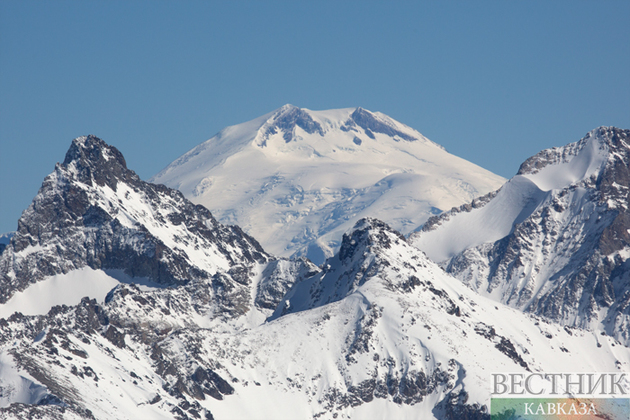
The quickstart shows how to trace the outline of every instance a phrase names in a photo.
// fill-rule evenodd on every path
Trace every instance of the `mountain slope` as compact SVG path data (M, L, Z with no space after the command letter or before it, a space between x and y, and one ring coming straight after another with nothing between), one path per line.
M497 176L449 153L414 130L380 113L374 113L360 108L314 111L286 105L278 110L249 122L227 128L182 156L150 180L179 189L188 199L207 206L222 223L237 224L260 241L271 254L284 256L303 255L320 264L338 248L341 235L359 219L367 216L380 218L404 233L408 233L429 217L499 187L504 180Z
M550 324L477 295L426 258L420 251L407 245L402 235L378 220L365 219L343 238L340 253L327 261L323 273L304 273L268 322L246 329L200 328L193 315L197 306L189 304L196 288L181 285L173 289L144 290L124 284L112 291L102 306L87 298L75 307L56 307L45 316L15 316L0 322L0 351L3 370L13 372L0 386L4 397L22 398L22 403L0 409L3 418L21 418L46 409L51 417L65 410L69 418L135 418L146 415L152 418L277 419L387 418L414 419L488 419L487 406L490 391L489 372L612 371L629 370L630 354L610 337ZM24 388L38 391L24 396Z
M427 222L422 231L412 235L410 241L444 266L446 270L482 294L520 309L535 313L564 324L602 330L626 343L630 343L630 280L627 260L630 255L630 215L628 211L630 180L630 130L602 127L591 132L579 142L543 151L524 162L517 175L496 192Z
M132 282L157 287L195 284L198 296L206 292L202 306L216 315L245 316L257 323L265 318L292 283L294 271L316 269L312 264L304 260L282 261L269 256L255 240L234 226L224 226L217 222L206 208L191 203L178 191L142 181L134 172L128 169L121 153L93 135L75 139L61 164L45 179L38 193L18 222L18 230L0 256L0 315L8 316L16 310L32 314L43 314L56 304L76 304L85 295L102 300L110 289L120 282Z

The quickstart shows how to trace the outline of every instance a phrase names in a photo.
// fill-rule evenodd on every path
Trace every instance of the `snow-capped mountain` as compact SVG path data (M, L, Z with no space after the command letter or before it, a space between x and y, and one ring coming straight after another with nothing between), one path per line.
M206 307L218 313L248 313L252 293L261 295L249 315L260 309L275 307L273 299L280 299L291 283L278 270L300 270L302 266L313 267L311 263L303 260L282 263L269 256L256 241L235 226L224 226L217 222L206 208L191 203L178 191L142 181L134 172L128 169L121 153L93 135L75 139L61 164L45 179L38 193L18 222L18 230L0 257L0 316L9 316L13 310L34 314L42 314L55 304L77 304L84 295L101 298L120 281L141 283L157 287L198 284L207 289ZM253 292L249 286L254 281ZM281 267L287 264L295 268Z
M626 371L630 368L630 353L613 338L577 329L564 328L481 297L442 270L418 250L408 245L402 235L375 219L363 219L344 237L340 253L326 262L324 272L298 274L299 279L268 321L246 329L202 328L196 323L206 315L192 301L196 289L178 285L171 289L142 290L134 285L118 285L101 304L86 298L74 307L57 306L44 316L14 316L0 321L0 364L3 401L22 402L0 409L1 418L23 418L36 415L68 418L287 419L472 419L489 419L487 408L490 393L489 372Z
M389 225L374 218L362 218L342 238L338 252L318 267L304 259L275 259L238 228L220 225L204 207L194 205L175 190L141 181L126 165L120 152L91 135L74 140L63 164L58 164L18 223L19 228L0 257L3 302L0 306L0 419L269 419L384 419L489 420L488 406L491 393L490 372L627 372L630 368L630 352L620 341L595 331L564 326L483 297L445 272ZM79 298L88 284L88 297Z
M501 189L460 208L429 220L421 231L412 235L409 241L440 263L446 270L480 293L519 309L541 315L567 325L601 330L630 345L630 274L628 259L630 255L630 214L628 210L630 187L630 131L611 127L602 127L592 131L578 142L562 147L545 150L525 161L516 176L509 180Z
M383 114L359 108L313 111L286 104L278 110L243 124L228 127L176 160L150 180L180 190L187 198L208 208L221 223L237 224L254 237L272 254L288 257L294 255L306 256L318 264L335 252L342 234L362 217L375 217L385 221L406 235L430 217L500 187L504 179L449 153L414 130Z

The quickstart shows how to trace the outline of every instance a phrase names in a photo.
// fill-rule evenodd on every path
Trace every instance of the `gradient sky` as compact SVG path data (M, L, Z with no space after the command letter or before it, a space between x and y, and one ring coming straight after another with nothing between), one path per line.
M94 133L123 152L129 167L146 180L188 150L211 137L222 128L258 117L287 103L314 110L359 106L384 113L418 130L453 153L505 177L513 176L523 160L543 149L576 141L601 124L630 128L630 1L289 1L17 1L0 1L0 233L15 230L20 213L28 206L45 177L63 157L74 137Z

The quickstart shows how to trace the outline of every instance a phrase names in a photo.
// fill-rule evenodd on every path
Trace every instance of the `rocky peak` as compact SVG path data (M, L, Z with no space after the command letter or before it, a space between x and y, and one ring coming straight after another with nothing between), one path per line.
M360 256L367 252L373 252L375 248L390 249L393 243L400 241L406 242L404 236L385 223L377 219L371 218L365 218L358 221L350 232L343 235L342 242L339 253L339 260L345 262L350 261L358 255Z
M287 143L295 139L295 128L299 127L309 134L318 133L323 136L324 130L320 123L315 121L307 111L292 105L288 104L279 109L262 129L265 140L270 136L279 132L283 132L283 138Z
M564 324L603 331L628 344L630 337L629 320L627 310L630 297L627 268L630 245L630 140L630 131L612 127L599 127L577 142L542 151L522 164L518 174L496 193L478 199L476 203L451 211L427 223L423 231L410 238L410 242L431 253L441 246L455 249L442 263L445 270L480 292L511 306L534 313ZM496 226L499 219L508 228L491 237L480 226ZM468 242L457 244L460 237Z
M568 191L575 188L586 188L590 193L592 202L597 203L605 214L608 225L601 234L597 247L605 255L609 255L630 245L630 216L627 211L630 200L630 130L613 127L600 127L590 132L578 142L559 148L550 149L543 151L524 162L518 174L534 175L546 170L549 166L566 164L566 172L573 172L581 175L568 185L564 185L564 190ZM588 169L575 170L580 167Z
M220 225L205 207L191 203L179 191L142 181L134 172L128 169L121 152L94 136L79 137L73 141L64 161L44 181L36 197L18 222L18 230L12 241L0 255L0 302L4 302L13 294L46 277L61 274L84 267L122 270L131 277L143 277L162 284L184 284L193 279L210 279L219 271L239 270L247 272L256 264L268 262L269 257L255 240L244 233L239 228Z
M626 153L630 147L630 129L622 129L615 127L601 126L589 132L583 140L593 139L602 145L607 147L610 153Z
M608 155L607 163L597 181L597 187L606 195L618 193L620 187L627 190L630 185L630 129L623 130L613 127L601 127L597 130L597 137L605 143L609 150Z
M349 130L351 127L358 126L362 128L368 137L375 139L374 133L381 133L395 138L397 137L409 141L414 141L418 139L399 130L395 126L384 119L378 118L375 114L360 107L358 107L351 115L349 120L345 123L343 128Z
M529 158L522 163L516 175L536 174L548 166L561 164L569 162L580 155L591 154L598 151L607 156L609 161L617 155L627 157L630 143L629 139L630 131L613 127L604 127L602 126L591 131L584 137L580 141L560 147L556 147L544 150Z
M338 254L326 260L322 267L322 271L296 282L294 287L284 296L285 304L277 307L270 320L275 319L288 313L303 311L338 301L354 293L363 286L373 282L379 283L373 287L406 292L421 284L413 273L431 264L421 252L407 244L404 236L380 220L372 218L365 218L358 221L352 230L343 236L342 244ZM395 271L394 276L389 270Z
M99 138L93 135L89 135L74 139L64 159L63 166L68 168L72 168L76 173L77 180L90 186L93 182L100 186L108 185L115 192L118 181L123 181L129 183L136 183L141 180L135 173L127 168L126 162L121 152L114 147L107 144Z

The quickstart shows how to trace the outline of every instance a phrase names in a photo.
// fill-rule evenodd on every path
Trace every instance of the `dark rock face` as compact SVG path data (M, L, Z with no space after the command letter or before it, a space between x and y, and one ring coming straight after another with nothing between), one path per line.
M283 132L283 138L287 143L295 139L295 126L299 127L309 134L317 133L323 136L324 132L322 127L318 122L314 121L308 113L298 107L288 106L282 109L278 114L274 116L274 123L263 133L267 137L277 133L278 131Z
M496 334L494 328L482 323L475 326L475 332L492 342L495 343L495 347L504 354L511 359L517 364L523 367L529 371L529 368L527 364L522 358L515 348L512 342L507 338Z
M64 160L45 180L33 202L18 222L18 229L11 243L0 257L0 302L4 302L14 293L47 276L62 274L86 266L95 269L119 269L133 277L146 277L163 284L182 284L197 278L210 278L218 266L249 265L266 262L269 258L257 242L237 227L227 227L219 224L206 208L191 203L179 192L163 186L144 182L132 171L128 169L121 153L93 135L74 140ZM201 264L191 259L191 252L205 253L208 263Z
M272 310L276 308L282 299L295 282L312 276L316 274L321 270L305 258L299 258L293 261L281 259L272 261L265 269L262 275L263 279L258 286L254 303L258 307Z
M445 420L490 420L491 416L486 406L481 405L477 403L468 404L468 394L464 391L459 392L450 393L434 408L433 413L437 418Z
M122 154L115 147L109 146L95 136L88 136L85 142L73 141L65 157L63 164L66 167L72 164L76 166L76 180L87 185L92 185L92 181L100 186L109 186L112 190L116 191L116 187L119 181L137 185L140 181L136 174L127 169L126 162Z
M325 399L329 406L338 408L353 407L379 399L391 398L396 404L403 404L412 405L422 402L426 396L432 394L439 386L449 388L449 381L453 380L453 375L438 368L429 375L422 371L409 371L402 375L393 373L363 381L355 386L351 386L344 390L336 389L326 394Z
M373 139L375 138L373 133L381 133L393 137L398 137L404 140L411 141L415 141L417 139L402 132L389 125L386 124L374 117L372 113L361 108L357 108L351 115L350 119L346 124L347 127L351 126L355 124L363 129L366 134L369 137Z
M13 404L6 408L0 408L0 415L4 418L32 420L38 419L57 420L63 420L69 418L77 418L94 419L94 417L89 411L79 410L61 404L54 399L54 396L49 399L43 400L41 405L33 405L18 403Z

